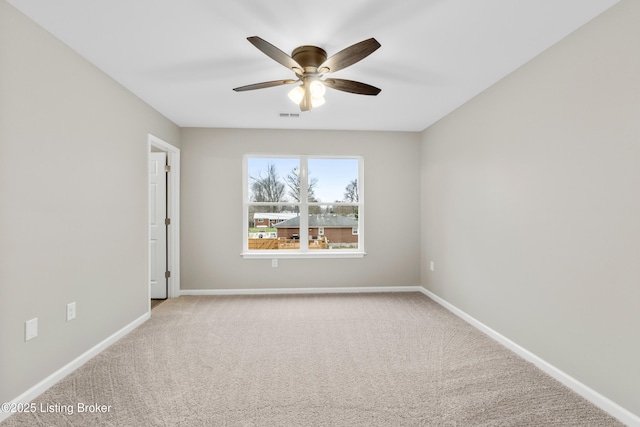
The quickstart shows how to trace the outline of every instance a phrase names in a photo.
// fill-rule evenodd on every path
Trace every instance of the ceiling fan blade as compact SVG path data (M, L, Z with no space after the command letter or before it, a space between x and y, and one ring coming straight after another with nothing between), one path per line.
M287 79L289 80L280 80L258 83L239 87L232 89L237 92L253 90L266 88L294 83L300 80Z
M356 94L376 96L381 92L381 89L367 84L355 81L342 79L336 79L330 78L323 81L324 85L330 88L342 91Z
M374 37L355 44L342 50L329 58L318 67L318 71L323 74L340 70L354 64L368 56L381 46L379 42Z
M302 73L303 69L293 58L284 52L268 42L257 36L253 36L246 39L253 44L253 45L272 59L297 73Z

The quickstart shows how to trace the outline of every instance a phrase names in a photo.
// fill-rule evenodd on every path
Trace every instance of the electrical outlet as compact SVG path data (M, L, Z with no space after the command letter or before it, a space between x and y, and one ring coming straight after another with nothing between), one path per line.
M278 267L278 259L272 259L272 267Z
M76 302L72 302L68 304L67 303L66 314L66 320L69 321L75 319L76 315Z
M38 331L38 318L34 318L25 322L25 341L28 341L36 337L37 337Z
M430 261L430 270L432 271L436 270L435 269L434 261Z

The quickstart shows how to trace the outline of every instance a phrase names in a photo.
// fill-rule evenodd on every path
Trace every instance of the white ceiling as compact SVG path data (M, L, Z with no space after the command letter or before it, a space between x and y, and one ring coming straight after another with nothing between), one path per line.
M14 6L178 125L184 127L268 128L421 131L620 0L327 0L320 2L281 0L91 0L7 0ZM328 89L325 106L300 114L300 118L281 118L279 113L299 113L298 107L287 99L288 86L236 93L231 88L259 82L293 78L294 74L262 53L245 39L249 36L259 36L288 53L300 45L315 45L324 48L330 56L359 41L375 36L382 47L362 61L331 76L364 82L383 89L377 97L350 94Z

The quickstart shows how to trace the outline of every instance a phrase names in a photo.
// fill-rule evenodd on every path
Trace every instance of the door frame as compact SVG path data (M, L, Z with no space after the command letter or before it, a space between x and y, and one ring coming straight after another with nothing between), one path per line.
M167 214L171 221L167 234L168 256L168 267L171 274L168 285L168 291L167 298L174 298L180 296L180 180L180 149L165 141L151 134L148 134L147 153L147 190L150 186L150 180L148 171L151 151L153 147L167 153L167 162L171 169L168 177L167 188L168 195L167 200ZM149 305L151 301L150 287L151 269L151 258L149 241L151 235L150 226L147 214L147 242L148 248L147 255L148 273L147 280ZM151 200L148 195L147 207L149 213L151 208Z

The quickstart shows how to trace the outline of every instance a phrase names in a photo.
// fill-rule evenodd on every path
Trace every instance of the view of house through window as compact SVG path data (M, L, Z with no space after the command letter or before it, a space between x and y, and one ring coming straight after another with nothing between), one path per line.
M358 158L323 158L307 156L293 157L259 157L246 156L245 161L246 174L245 179L246 251L272 251L276 250L297 252L328 251L361 251L362 230L359 221L363 212L360 187L362 187L362 160Z

